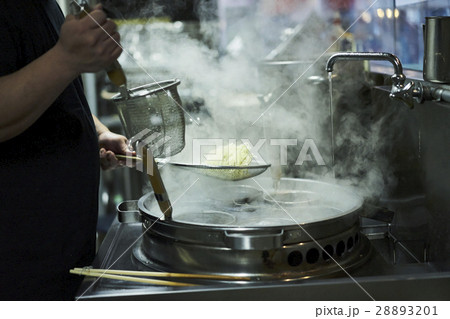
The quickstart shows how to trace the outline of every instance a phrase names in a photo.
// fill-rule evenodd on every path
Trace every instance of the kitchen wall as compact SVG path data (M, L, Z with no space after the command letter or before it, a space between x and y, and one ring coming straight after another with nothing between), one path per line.
M372 100L369 113L374 122L380 118L384 118L381 131L385 141L389 141L383 149L383 157L389 164L390 170L385 174L391 174L397 183L382 200L383 204L395 212L395 216L392 226L392 233L415 257L420 262L429 261L439 269L447 269L450 261L450 202L449 198L450 190L450 167L447 162L450 157L450 129L448 125L450 121L450 106L447 102L427 101L423 103L415 103L414 108L410 109L400 101L395 101L389 98L389 92L377 85L389 84L389 74L383 74L384 83L374 79L371 91ZM445 89L450 89L450 85L441 85ZM375 78L381 75L372 73ZM424 86L431 84L423 81Z
M401 103L390 99L387 90L379 88L390 84L389 68L382 72L373 62L370 69L371 85L371 100L369 116L374 126L377 119L383 118L384 122L381 128L382 135L388 146L382 150L391 170L388 174L392 174L397 183L390 191L384 199L386 205L397 213L392 226L394 236L420 261L429 261L439 269L448 269L450 245L450 213L449 188L450 172L448 162L450 155L450 130L448 124L450 120L450 104L440 101L427 101L415 104L414 108L410 109ZM344 29L349 28L354 37L357 51L391 52L397 55L403 63L404 68L417 71L407 73L408 80L423 81L422 71L423 67L423 34L422 27L427 16L450 16L450 1L444 0L407 1L403 0L387 0L369 1L354 1L353 6L347 10L340 10ZM450 89L448 84L438 85L444 89ZM425 85L436 85L425 82L421 82Z

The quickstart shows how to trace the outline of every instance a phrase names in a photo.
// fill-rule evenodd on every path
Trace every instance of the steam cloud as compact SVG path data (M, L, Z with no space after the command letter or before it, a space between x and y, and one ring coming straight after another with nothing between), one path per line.
M200 125L194 123L186 126L186 149L174 158L188 163L192 156L192 138L221 138L225 140L249 138L255 145L258 139L294 139L298 141L298 146L288 146L288 166L282 167L284 176L318 179L336 182L331 168L331 150L330 101L325 63L329 53L315 63L316 58L332 43L327 35L332 23L320 17L312 10L308 11L309 17L295 17L304 22L276 24L274 19L253 8L235 22L239 25L223 25L211 18L217 14L215 7L199 5L196 9L201 21L200 35L205 41L198 40L184 32L191 27L188 23L155 23L143 25L123 25L120 30L123 46L132 57L123 54L120 60L128 75L131 87L174 78L181 79L180 95L202 96L211 118L195 113L190 114ZM352 186L364 196L380 196L396 183L383 156L387 141L382 137L384 120L370 121L365 115L370 108L367 104L367 95L357 98L365 87L361 66L348 64L340 68L338 63L336 67L337 79L334 84L333 98L335 117L336 176L342 184ZM320 167L313 162L298 166L294 164L305 139L313 139L326 162L327 167ZM276 165L279 149L266 143L263 151L268 162ZM298 63L280 65L260 64L270 54L277 60L291 59ZM289 45L276 55L273 51L284 39ZM232 32L224 47L222 38L226 30L229 37ZM267 32L276 25L279 32ZM336 104L344 105L343 110L336 108ZM266 99L266 103L261 103L261 97ZM285 93L294 81L298 81ZM282 97L270 105L282 93Z

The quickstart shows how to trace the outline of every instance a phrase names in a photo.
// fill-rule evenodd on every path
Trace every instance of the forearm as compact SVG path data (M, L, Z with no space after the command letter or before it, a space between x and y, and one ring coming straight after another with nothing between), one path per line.
M6 76L0 77L0 142L8 140L20 134L28 128L38 119L63 91L79 74L75 69L71 69L69 64L66 63L64 54L57 44L45 54L23 68L16 72Z
M96 116L92 115L93 117L94 122L96 130L98 135L101 135L102 133L109 132L109 129L103 124L100 121Z
M47 109L73 80L83 72L96 72L103 69L117 59L121 52L121 47L116 44L121 38L116 31L117 25L106 17L99 4L92 12L89 17L78 19L71 15L67 17L61 28L60 37L57 44L45 54L18 71L14 73L0 78L0 142L8 140L20 134L32 125Z

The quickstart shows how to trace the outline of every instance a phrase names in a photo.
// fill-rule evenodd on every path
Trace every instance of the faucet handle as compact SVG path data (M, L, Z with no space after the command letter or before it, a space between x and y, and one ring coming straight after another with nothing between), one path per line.
M423 99L423 90L422 85L420 82L416 84L416 83L412 81L404 85L393 85L389 96L394 99L402 101L412 109L414 106L414 101L421 103Z

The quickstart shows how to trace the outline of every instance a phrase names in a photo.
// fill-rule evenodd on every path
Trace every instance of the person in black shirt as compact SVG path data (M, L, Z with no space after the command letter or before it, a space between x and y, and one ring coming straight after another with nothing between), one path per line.
M104 69L119 57L122 50L117 44L120 39L114 22L108 20L100 5L93 10L90 17L79 19L69 15L65 20L55 0L1 0L0 5L0 300L73 300L82 278L68 273L70 268L88 266L94 257L95 245L100 165L105 169L118 166L114 153L128 153L126 137L111 132L92 115L84 95L80 75L84 72L95 72Z

